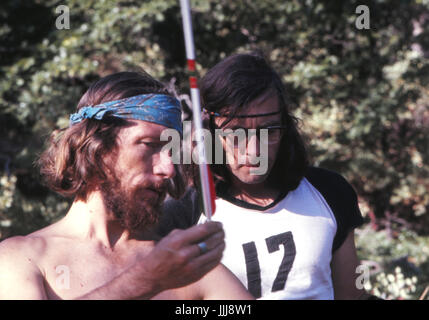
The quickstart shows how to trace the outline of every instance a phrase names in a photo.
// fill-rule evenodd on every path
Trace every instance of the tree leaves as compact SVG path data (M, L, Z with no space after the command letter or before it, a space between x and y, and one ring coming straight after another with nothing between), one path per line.
M293 110L303 121L303 130L309 137L311 151L317 164L337 170L349 178L361 197L367 201L377 216L383 217L385 211L396 212L406 218L428 219L429 159L428 136L429 32L427 28L429 5L426 1L366 1L370 9L371 30L358 30L355 26L355 9L362 1L262 1L192 0L192 9L197 55L197 69L201 74L230 53L262 49L280 74L298 107ZM71 0L60 2L70 8L70 29L59 30L55 28L57 1L10 1L2 1L0 8L0 120L13 118L13 121L2 121L13 135L0 137L0 168L5 168L8 162L11 176L23 171L36 178L36 172L31 161L42 148L44 139L49 132L67 124L67 118L90 83L99 77L113 72L142 68L155 77L168 82L174 78L180 92L187 92L186 62L179 5L175 0L158 1L104 0ZM18 186L14 190L16 198L8 209L0 207L0 212L8 218L23 214ZM33 200L32 212L43 217L42 205L47 197ZM30 223L22 232L36 228ZM26 157L18 156L28 149ZM47 223L49 219L35 219Z

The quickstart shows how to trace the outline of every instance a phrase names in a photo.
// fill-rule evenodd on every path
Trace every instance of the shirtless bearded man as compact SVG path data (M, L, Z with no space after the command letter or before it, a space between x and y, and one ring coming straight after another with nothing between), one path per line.
M134 299L141 298L170 299L245 299L251 297L237 279L219 263L224 247L224 233L220 224L212 222L181 231L175 230L159 242L154 235L153 230L159 217L159 209L167 192L174 196L180 196L183 185L169 154L162 148L166 142L160 140L161 132L168 127L181 131L181 105L163 85L146 74L123 72L105 77L93 84L80 100L75 114L70 117L70 126L51 140L50 145L40 158L41 173L49 187L62 195L75 198L66 216L57 222L30 235L10 238L0 243L0 299Z

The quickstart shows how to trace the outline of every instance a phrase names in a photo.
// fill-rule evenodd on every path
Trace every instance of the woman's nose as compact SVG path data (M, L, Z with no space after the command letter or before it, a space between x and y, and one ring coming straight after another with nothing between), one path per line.
M247 145L247 155L252 157L253 156L259 156L260 152L260 146L259 139L255 131L256 130L248 130Z

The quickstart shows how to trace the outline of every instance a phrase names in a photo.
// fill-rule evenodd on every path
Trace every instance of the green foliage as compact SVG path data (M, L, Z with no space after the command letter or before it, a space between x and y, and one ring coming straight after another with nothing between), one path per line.
M375 267L369 280L365 285L366 289L376 295L385 299L418 299L429 284L429 237L418 236L414 231L404 229L390 233L386 230L382 231L375 231L368 226L366 226L356 231L356 244L358 251L358 256L364 264Z
M353 184L368 215L375 218L391 217L407 221L414 230L428 233L429 219L429 110L429 34L428 23L429 2L425 0L330 1L270 0L258 1L192 0L198 71L202 74L222 58L232 53L262 49L283 78L295 105L294 112L302 120L315 164L339 171ZM178 1L90 0L7 0L0 3L0 168L2 175L0 210L0 238L16 234L24 234L49 223L65 212L67 201L54 195L40 185L33 161L42 149L44 140L52 130L67 125L69 115L90 83L99 77L113 72L141 68L166 82L175 81L180 92L187 92L186 62ZM364 3L370 7L370 30L357 30L355 7ZM70 30L57 30L54 23L59 14L54 9L60 4L70 7Z
M2 191L0 195L0 238L6 238L13 235L23 235L31 231L39 229L55 221L65 213L69 206L69 202L53 194L47 194L42 201L38 198L33 197L23 194L19 189L17 185L18 180L16 175L9 176L4 175L0 177L0 187Z
M382 272L376 275L376 278L374 286L371 285L369 281L365 288L366 290L379 297L386 300L397 300L412 299L413 295L416 291L417 277L405 278L400 267L396 267L393 273L386 274Z

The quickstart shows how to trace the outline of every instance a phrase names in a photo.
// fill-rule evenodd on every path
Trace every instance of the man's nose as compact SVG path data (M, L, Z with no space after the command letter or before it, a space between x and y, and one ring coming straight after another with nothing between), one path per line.
M172 178L175 176L175 168L172 157L168 151L169 150L164 150L166 151L161 151L158 155L157 159L155 159L154 168L154 174L162 176L167 179Z

